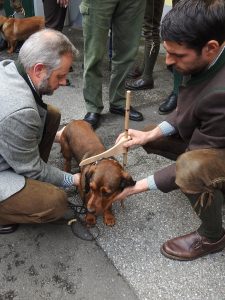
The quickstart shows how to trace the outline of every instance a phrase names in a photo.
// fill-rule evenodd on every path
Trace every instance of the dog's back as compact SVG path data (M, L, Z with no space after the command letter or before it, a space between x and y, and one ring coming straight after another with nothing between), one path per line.
M62 153L65 159L71 159L73 156L79 164L82 160L88 157L101 153L105 151L105 148L99 138L95 133L92 128L90 124L83 120L72 120L65 128L60 138L61 148Z

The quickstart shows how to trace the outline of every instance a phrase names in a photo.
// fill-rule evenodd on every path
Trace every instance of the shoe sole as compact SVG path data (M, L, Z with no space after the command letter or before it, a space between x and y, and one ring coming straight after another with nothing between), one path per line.
M158 114L163 115L169 114L170 113L174 111L174 108L173 110L166 112L162 112L159 110L158 109Z

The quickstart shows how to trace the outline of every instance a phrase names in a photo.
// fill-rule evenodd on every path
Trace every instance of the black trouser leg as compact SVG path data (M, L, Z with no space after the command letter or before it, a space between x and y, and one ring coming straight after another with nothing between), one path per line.
M201 219L202 223L198 229L198 233L202 236L204 236L213 241L215 241L221 238L224 233L224 230L222 226L222 206L224 201L224 197L222 192L220 190L216 189L214 192L214 196L209 205L207 205L208 199L204 199L203 203L203 207L201 206L200 201L198 201L201 194L197 194L193 195L189 194L186 194L193 208L199 217Z

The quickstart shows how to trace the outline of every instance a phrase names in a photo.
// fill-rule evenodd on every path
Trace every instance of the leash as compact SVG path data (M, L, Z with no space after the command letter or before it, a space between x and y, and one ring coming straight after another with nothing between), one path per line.
M100 232L98 226L88 227L86 222L80 218L80 215L84 215L88 212L87 208L83 205L75 205L74 203L68 202L68 207L73 211L74 217L74 218L69 220L68 223L68 224L71 228L72 231L75 236L83 240L88 241L92 241L97 239L99 235Z

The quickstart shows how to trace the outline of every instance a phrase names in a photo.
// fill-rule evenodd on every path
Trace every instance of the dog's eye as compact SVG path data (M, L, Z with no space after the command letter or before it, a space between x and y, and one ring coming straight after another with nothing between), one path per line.
M102 197L108 197L113 193L110 192L102 191L101 195L102 193Z

